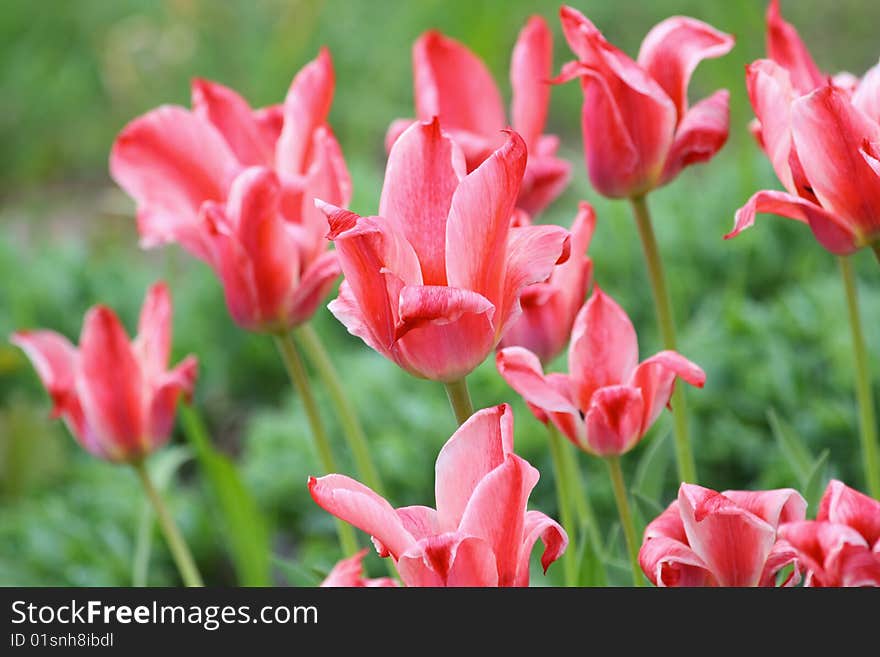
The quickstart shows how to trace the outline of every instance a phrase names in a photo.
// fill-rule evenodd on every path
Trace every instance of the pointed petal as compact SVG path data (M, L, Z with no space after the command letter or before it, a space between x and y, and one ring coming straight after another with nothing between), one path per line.
M802 94L809 92L824 83L824 77L794 27L783 19L780 12L778 0L771 0L766 13L767 29L767 51L771 59L789 71L795 88Z
M506 125L500 94L491 75L481 60L458 41L445 36L436 30L430 30L419 37L413 48L414 85L416 111L419 119L424 121L439 117L445 128L464 130L481 135L493 135Z
M11 343L22 349L32 364L40 379L53 401L52 416L56 417L79 405L76 399L75 383L78 355L76 348L66 337L53 331L45 330L20 331L13 334L10 339Z
M518 586L528 586L529 578L529 558L535 542L540 538L545 548L541 558L542 567L545 573L551 564L561 557L568 545L568 537L561 525L551 518L540 512L535 510L526 512L524 524L524 538L517 581Z
M678 111L678 118L681 122L688 111L687 91L692 73L703 59L720 57L726 54L733 48L735 41L731 35L723 33L703 22L689 17L676 16L664 20L651 29L642 42L637 61L660 85L674 102Z
M368 551L368 548L363 548L352 556L339 561L321 583L319 587L363 587L368 585L368 580L364 579L362 562ZM393 580L388 579L391 583L386 585L394 586Z
M852 97L852 104L860 110L869 118L880 124L880 64L877 64L868 71L863 77L859 83Z
M389 126L386 132L384 143L386 153L390 153L391 150L394 144L397 140L412 124L416 122L416 119L409 118L407 119L395 119Z
M274 155L276 151L276 145L283 129L284 117L284 104L276 104L256 110L253 115L266 149Z
M149 450L152 451L166 442L170 436L174 422L178 400L181 395L188 401L191 397L198 372L198 362L196 358L190 355L172 370L164 373L153 385L149 402L146 434L149 441Z
M725 491L721 493L740 507L749 511L767 522L774 527L789 522L804 520L806 511L806 500L794 489L787 488L764 491Z
M826 520L833 522L847 525L855 529L865 538L869 545L876 545L880 539L880 502L847 486L839 480L831 480L828 485L822 498L817 515L817 520L821 521Z
M205 79L197 78L192 81L192 97L193 113L203 121L213 124L223 137L233 153L241 164L245 166L261 165L272 166L274 150L268 147L261 130L252 110L246 101L232 89Z
M144 376L150 379L163 373L168 365L171 347L172 319L172 307L170 293L166 284L161 281L154 284L148 291L141 310L138 327L138 334L133 343L134 351L144 371Z
M555 156L555 146L550 154L530 153L517 203L517 207L535 216L539 214L559 196L563 193L571 178L571 163L564 159ZM548 140L559 140L552 136L543 136L539 142L544 144Z
M508 384L529 403L547 412L558 413L566 413L575 416L579 414L578 410L567 396L560 393L545 377L539 359L533 353L522 347L508 347L498 352L496 356L496 364L499 372Z
M406 531L400 518L387 501L369 488L346 476L335 474L330 474L319 478L310 477L308 481L309 492L316 503L331 514L378 539L395 560L416 542L410 533Z
M520 32L512 56L510 71L510 79L513 92L511 114L513 127L523 138L531 154L536 147L544 129L550 98L549 78L551 77L553 46L552 34L545 20L539 16L532 16Z
M289 301L288 325L297 326L311 319L318 307L331 291L341 272L336 251L327 251L313 261L303 273L299 283Z
M675 138L664 166L660 184L665 184L675 178L682 169L689 165L709 161L727 142L729 127L729 91L721 90L697 103L685 114L676 131Z
M643 361L632 374L629 384L641 391L644 404L644 414L640 430L643 435L653 424L667 405L672 395L676 379L680 378L686 382L697 387L703 387L706 376L700 367L674 351L663 351Z

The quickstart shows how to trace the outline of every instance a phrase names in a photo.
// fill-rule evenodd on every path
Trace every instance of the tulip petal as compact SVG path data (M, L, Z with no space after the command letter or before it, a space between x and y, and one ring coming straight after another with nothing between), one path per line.
M710 160L727 142L729 127L729 91L721 90L697 103L685 114L676 131L675 137L661 175L660 184L665 184L675 178L682 169L690 165Z
M394 119L386 131L384 142L386 153L390 153L392 147L397 140L417 119L407 118L405 119Z
M320 587L395 587L399 584L393 579L388 577L371 579L366 579L363 575L363 566L362 562L368 551L368 548L364 548L352 556L337 563L320 585Z
M764 491L725 491L721 494L731 500L738 506L756 515L775 527L785 523L805 520L807 502L796 490L789 488Z
M490 545L480 538L469 536L454 532L426 538L402 555L398 563L398 569L405 584L411 587L445 586L450 587L498 587L498 573L494 555Z
M11 343L22 349L32 364L40 379L53 401L52 417L56 417L78 407L74 386L78 359L77 349L66 337L53 331L44 330L20 331L13 334L10 339Z
M567 413L573 415L578 415L578 410L567 396L562 394L548 382L543 372L540 361L533 353L522 347L508 347L498 352L496 356L496 364L499 372L508 384L529 403L545 411L553 413Z
M510 406L503 404L495 407L478 411L462 424L442 448L437 458L435 468L435 493L439 526L444 531L452 531L458 528L463 513L476 487L482 479L497 467L503 464L507 455L513 452L513 415Z
M444 285L446 281L445 253L447 218L454 193L466 172L465 163L460 150L449 137L441 132L439 120L435 119L427 123L418 122L409 127L394 144L389 155L379 209L379 215L393 222L414 248L421 264L423 281L429 285Z
M868 551L869 547L863 536L847 525L824 521L799 521L784 524L779 529L779 536L797 551L799 561L808 572L808 586L840 586L842 576L840 559L842 551L847 545Z
M342 323L350 334L360 338L370 347L379 353L387 356L389 343L379 341L368 321L364 316L347 280L343 280L340 284L338 296L328 303L328 308L333 316Z
M311 319L320 303L325 299L332 289L341 272L336 251L327 251L314 260L303 273L298 285L288 301L289 308L287 321L289 326L297 326Z
M429 507L416 505L396 509L397 514L403 524L404 528L418 541L429 536L433 536L441 533L440 525L437 511Z
M133 343L134 350L148 380L164 373L169 361L171 347L172 317L171 297L167 285L163 282L158 282L149 288L141 310L138 327L138 334Z
M268 147L259 124L254 117L254 113L246 101L235 91L225 86L203 79L197 78L192 81L192 97L193 113L202 120L212 124L221 134L240 163L245 166L261 165L272 166L274 150Z
M770 552L762 574L759 586L764 587L776 587L777 573L789 565L793 566L792 571L781 584L782 587L792 587L798 584L801 578L800 565L798 558L798 553L787 541L777 540Z
M309 492L316 503L331 514L371 535L385 547L395 560L416 542L405 528L399 516L386 500L366 486L346 476L335 474L330 474L319 478L310 477L308 481Z
M824 77L794 27L783 19L780 12L778 0L771 0L766 13L767 29L767 51L771 59L786 69L790 73L793 85L802 94L807 93L820 86L824 83Z
M676 379L680 378L690 384L702 388L705 382L705 372L698 366L674 351L663 351L640 363L632 375L629 384L641 391L644 407L644 413L640 431L643 435L657 419L672 396Z
M537 146L545 126L550 97L549 77L551 78L553 42L552 34L545 20L539 16L532 16L520 32L512 54L510 70L510 79L513 93L511 112L513 129L522 136L531 154Z
M575 387L576 404L583 410L589 409L592 395L596 390L605 386L622 383L628 380L638 361L638 345L635 330L629 318L620 306L596 285L592 296L582 308L575 319L569 351L569 372Z
M568 545L568 537L561 525L541 512L532 510L525 513L524 530L525 537L523 542L517 586L528 586L529 578L529 558L535 542L540 538L545 548L541 558L541 564L545 574L550 565L563 555Z
M880 502L847 486L839 480L830 480L821 500L817 515L817 521L828 521L847 525L855 529L865 538L869 545L876 545L880 539Z
M416 112L419 120L426 121L438 116L446 128L464 130L481 135L493 135L506 125L503 107L498 89L491 75L481 60L458 41L445 36L436 30L430 30L419 37L413 48L414 87Z
M860 110L869 118L875 122L880 124L880 64L877 64L868 71L863 77L859 83L852 97L852 104Z
M692 73L703 59L720 57L728 53L734 46L734 38L701 21L689 17L675 16L661 22L651 29L642 42L637 61L660 85L674 102L678 111L678 120L682 121L688 111L687 91Z
M258 109L254 112L253 116L265 145L269 152L274 154L276 150L276 145L283 129L284 119L284 104L277 104Z
M658 587L698 587L713 586L715 582L708 568L699 556L684 543L664 536L646 539L639 552L639 563L646 576Z
M533 215L538 215L564 191L571 178L571 163L564 159L555 157L555 147L550 154L543 155L539 152L535 154L530 154L516 206ZM553 136L544 136L539 140L539 144L545 143L549 140L557 142L557 138Z
M165 443L170 436L175 417L178 400L182 394L186 399L190 399L197 376L198 370L198 360L193 356L188 356L180 364L170 371L164 373L153 385L148 411L147 424L147 438L149 442L148 450L151 451Z
M623 454L633 448L643 434L641 427L644 414L645 402L639 389L623 385L613 385L598 389L594 393L585 418L587 435L586 439L587 447L591 452L599 456L614 456Z
M734 229L725 235L725 239L731 239L754 224L756 213L770 213L807 223L822 246L836 255L848 255L857 250L856 235L834 215L817 205L801 198L783 192L770 190L762 190L753 195L745 205L736 212Z

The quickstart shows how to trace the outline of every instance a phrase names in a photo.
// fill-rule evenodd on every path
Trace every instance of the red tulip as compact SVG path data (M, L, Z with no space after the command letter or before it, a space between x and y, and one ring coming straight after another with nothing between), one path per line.
M177 401L181 393L189 398L197 376L197 359L190 355L173 369L167 370L171 346L171 300L165 283L158 283L149 290L141 312L137 337L131 342L114 312L101 304L90 309L85 318L78 350L64 336L49 330L19 331L10 340L27 354L53 401L53 417L63 417L70 431L84 448L95 456L114 462L136 462L166 442L172 429Z
M521 347L509 347L497 353L497 367L503 377L543 419L541 412L552 422L578 447L589 453L603 457L623 454L635 447L670 401L676 377L700 388L705 384L705 374L699 367L674 351L662 351L639 364L637 338L631 322L621 307L594 285L594 293L576 317L569 352L569 374L544 374L537 355Z
M508 125L499 91L484 63L461 43L432 29L419 37L413 48L415 106L418 120L429 121L436 117L464 151L469 172L474 170L501 145L501 129ZM513 99L511 110L512 126L523 138L528 148L528 162L516 206L536 216L562 192L570 179L570 163L555 156L559 141L555 135L543 135L549 104L549 82L552 66L552 33L542 17L532 16L521 31L513 52L510 70ZM412 119L399 119L390 125L386 138L388 151L401 133L412 123Z
M369 488L347 477L335 474L309 479L309 489L314 500L325 510L370 534L379 554L393 559L406 586L527 586L529 581L529 557L535 542L540 538L545 546L542 562L545 571L565 550L568 539L562 527L541 512L526 510L529 495L539 478L538 471L513 452L513 415L507 404L477 412L458 429L441 450L436 462L436 509L423 506L395 508Z
M641 568L656 586L714 586L735 587L776 586L777 573L790 564L794 568L782 585L793 587L800 579L797 556L792 547L778 537L777 530L782 523L803 520L807 502L793 489L762 491L727 491L720 493L695 485L683 483L679 490L678 499L647 526L639 556Z
M533 284L521 293L522 316L507 330L498 347L521 346L535 353L543 363L547 363L557 356L566 346L578 311L583 303L592 280L592 260L585 255L590 243L595 227L595 212L591 205L582 201L571 228L571 255L568 261L557 267L546 282ZM517 213L518 225L531 225L527 214Z
M328 228L324 215L314 206L316 197L344 206L350 199L351 183L338 143L326 123L335 84L330 54L323 49L318 58L302 69L294 79L283 104L255 111L233 90L206 80L193 81L193 110L165 105L130 122L117 137L110 158L111 175L137 202L138 227L145 247L176 241L195 256L209 263L222 281L230 313L238 324L250 330L279 331L298 325L310 317L339 274L339 268L324 239Z
M770 213L807 223L822 246L833 253L843 255L876 243L880 237L880 65L876 66L860 80L848 74L830 78L819 71L794 28L780 18L778 4L775 0L768 9L768 50L772 60L758 60L747 67L747 88L757 119L752 129L786 191L759 190L736 214L734 230L724 237L732 238L753 224L757 213Z
M687 89L691 74L701 60L721 56L732 50L734 39L704 23L688 17L672 17L655 26L644 39L636 62L612 45L588 19L572 7L563 7L560 12L564 35L579 60L565 65L557 82L580 78L584 96L582 123L586 164L592 184L599 193L613 198L638 196L669 182L686 166L711 159L727 141L729 122L729 92L722 90L688 108Z
M781 526L779 532L781 537L788 541L798 553L798 558L807 571L806 585L822 587L880 586L880 502L857 491L836 480L831 480L822 498L816 520L795 522Z
M353 556L339 561L336 565L322 582L319 587L395 587L399 584L393 579L388 577L369 579L364 577L362 562L369 548L363 548Z
M565 262L569 252L569 233L557 226L509 227L526 160L526 146L518 134L509 131L506 142L472 173L465 175L464 159L458 146L442 132L437 119L429 123L415 123L396 140L389 156L378 217L363 217L325 203L320 205L327 215L345 279L329 309L348 329L374 349L416 376L447 382L461 379L485 359L520 314L519 296L524 287L547 279L557 263Z

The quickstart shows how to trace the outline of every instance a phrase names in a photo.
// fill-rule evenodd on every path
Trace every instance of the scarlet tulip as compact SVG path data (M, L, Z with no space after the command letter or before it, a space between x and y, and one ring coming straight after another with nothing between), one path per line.
M599 30L581 13L570 7L562 7L560 14L564 35L579 60L565 65L557 82L579 78L584 95L582 124L586 165L594 188L603 195L614 198L640 196L671 181L686 166L711 159L726 142L729 128L729 92L720 90L689 108L687 90L691 74L701 60L725 55L734 45L734 38L692 18L672 17L656 25L643 40L637 60L633 60L606 40Z
M395 141L389 156L378 217L363 217L327 203L320 204L330 221L330 239L334 240L345 279L329 309L353 334L415 376L446 382L459 381L485 359L520 314L519 295L526 286L546 280L557 263L565 262L569 253L569 232L557 226L509 227L526 162L526 148L521 136L509 131L506 142L469 175L460 149L435 121L413 124Z
M791 489L760 491L727 491L720 493L695 485L682 483L677 500L647 526L639 556L640 566L655 585L663 587L714 586L735 587L776 586L777 573L788 565L794 567L782 585L793 586L801 579L797 554L789 544L779 538L777 530L783 523L801 520L805 517L806 503L799 493Z
M781 526L779 532L781 537L788 541L797 552L799 560L807 572L805 582L807 586L824 587L880 586L880 502L849 487L837 480L831 480L820 503L816 520L795 522Z
M880 236L880 71L880 65L874 67L860 80L848 74L831 78L821 73L793 27L780 18L778 3L774 0L768 8L768 49L771 59L758 60L747 67L747 88L757 119L752 129L786 191L761 190L736 212L734 229L725 238L734 237L753 224L757 213L770 213L807 223L822 246L834 254L847 255L865 246L876 246Z
M556 268L546 282L533 284L521 293L522 316L507 330L498 347L521 346L535 353L544 364L548 363L562 351L568 342L575 318L585 298L592 279L593 261L586 255L595 227L595 211L589 203L582 201L571 228L571 254L568 261ZM530 225L529 216L523 213L517 213L518 225Z
M333 96L334 76L329 53L325 50L295 76L284 103L255 111L235 91L211 81L193 81L193 110L165 105L130 122L117 137L110 158L110 171L116 182L137 201L138 227L145 247L174 241L211 266L222 281L229 310L235 321L248 330L276 331L288 329L307 320L338 277L340 270L324 239L328 226L323 214L314 207L316 197L344 206L350 200L351 182L338 144L326 122Z
M395 509L384 499L367 487L345 476L336 474L309 479L309 489L314 500L325 510L370 534L380 556L393 558L405 586L527 586L529 581L529 557L535 542L540 538L546 547L541 560L545 571L565 550L568 538L562 527L541 512L526 510L529 495L539 478L538 471L513 452L513 415L507 404L477 412L458 429L441 450L436 462L436 509L423 506L412 506Z
M320 585L322 587L395 587L399 585L393 578L386 577L370 579L363 576L363 569L362 562L369 548L364 548L352 556L342 560L337 563Z
M465 155L468 171L474 170L501 145L501 130L508 125L499 91L484 63L461 43L432 29L420 36L413 48L414 90L417 120L429 121L438 116L445 129L460 145ZM549 105L553 39L550 29L540 16L532 16L521 31L512 54L510 73L513 95L511 114L512 127L521 135L528 148L528 162L516 206L533 215L538 214L562 192L570 179L570 163L555 156L559 142L557 136L543 134ZM389 128L385 139L388 150L403 131L412 123L413 119L397 119Z
M172 429L177 401L180 395L190 396L197 374L197 359L190 355L171 370L167 369L171 346L172 301L164 283L156 283L148 292L141 312L137 337L130 341L116 314L106 306L96 305L85 316L78 349L63 336L51 330L19 331L10 340L26 352L53 401L53 417L62 417L77 441L94 456L114 462L136 462L166 442Z
M538 356L523 347L508 347L497 354L497 367L502 376L532 407L543 412L576 446L589 453L602 457L621 455L635 447L669 402L677 377L700 388L705 384L705 374L699 367L676 352L663 351L638 364L638 342L632 323L619 305L595 285L593 294L581 309L575 321L568 357L570 374L553 373L545 375Z

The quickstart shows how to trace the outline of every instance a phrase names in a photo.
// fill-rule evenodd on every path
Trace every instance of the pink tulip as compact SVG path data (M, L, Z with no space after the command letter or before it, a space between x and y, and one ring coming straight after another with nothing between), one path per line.
M507 331L498 346L502 348L513 346L521 346L535 353L543 363L547 363L557 356L566 346L577 314L584 301L592 279L593 261L586 255L595 227L595 212L591 205L582 201L571 228L571 254L568 261L557 267L546 282L533 284L522 292L520 299L523 314ZM530 225L530 219L524 212L516 213L517 225Z
M353 334L415 376L446 382L460 380L484 360L520 314L519 295L526 286L546 280L557 263L565 262L569 253L569 232L557 226L509 227L526 162L526 147L520 136L510 131L504 144L467 176L462 152L454 141L441 131L438 119L431 122L413 124L395 141L389 156L378 217L363 217L326 203L320 204L330 222L330 239L334 240L345 279L329 309Z
M776 532L781 523L803 520L807 502L793 489L762 491L727 491L720 493L695 485L683 483L679 490L678 499L647 526L639 556L640 564L644 572L655 585L663 587L721 586L732 587L776 587L777 573L790 564L794 568L782 585L793 586L800 580L797 554Z
M461 43L432 29L419 37L413 48L415 106L418 120L429 121L436 117L464 151L468 171L474 170L502 144L501 130L508 125L499 91L484 63ZM522 137L528 147L528 162L516 206L535 216L562 193L570 178L570 163L555 156L560 141L555 135L543 135L549 104L553 41L550 29L540 16L532 16L521 31L513 52L510 70L513 98L511 110L512 126ZM411 123L413 119L397 119L389 128L386 138L387 150Z
M527 586L529 581L529 558L534 544L540 537L545 547L541 562L545 571L565 550L568 539L562 527L541 512L526 510L529 495L539 478L539 472L527 462L513 453L513 415L507 404L478 411L458 429L441 450L437 458L435 487L436 509L423 506L412 506L395 509L384 499L367 487L347 477L335 474L309 479L309 489L314 500L325 510L370 534L380 556L391 556L406 586Z
M580 311L575 321L568 357L570 374L544 374L539 358L533 353L521 347L509 347L497 353L497 367L504 379L522 396L541 420L541 412L577 446L588 453L604 457L624 454L636 446L669 402L677 377L700 388L705 384L705 374L699 367L674 351L662 351L639 364L637 336L629 318L616 302L595 286L593 294Z
M781 526L779 534L792 545L797 552L799 560L807 571L806 585L817 587L845 587L880 586L880 502L857 491L836 480L831 480L822 498L816 520L795 522Z
M564 35L579 60L565 65L557 82L579 78L584 95L582 124L586 165L593 185L599 193L612 198L639 196L674 179L684 167L711 159L726 142L729 128L729 92L720 90L689 108L686 91L693 71L701 60L725 55L734 45L734 38L692 18L672 17L656 25L644 39L636 62L612 45L588 19L572 7L563 7L560 12Z
M819 71L794 28L780 17L778 3L773 1L768 10L768 50L772 59L757 60L747 68L747 88L757 119L752 129L786 191L761 190L736 212L734 229L725 238L734 237L753 224L757 213L770 213L807 223L822 246L833 253L843 255L877 243L880 238L880 65L875 66L860 80L848 74L829 77Z
M330 54L325 50L297 74L283 104L254 111L234 90L206 80L193 81L193 110L165 105L132 121L118 136L109 159L112 178L137 201L138 226L144 247L175 241L212 267L222 282L232 318L245 329L274 332L288 329L309 319L340 273L338 265L324 240L328 227L324 215L314 206L316 197L344 206L350 200L351 182L338 144L326 122L333 96L334 76Z
M63 417L70 431L84 448L95 456L114 462L136 462L166 442L172 430L177 400L181 394L189 398L197 375L197 359L189 355L172 370L167 370L170 353L172 309L170 295L164 283L156 283L148 292L141 312L137 337L131 342L114 311L102 305L92 307L85 317L78 350L63 336L50 330L20 331L11 336L11 342L21 348L31 361L53 401L53 417Z
M363 548L353 556L339 561L336 565L322 582L319 587L345 587L349 588L372 587L395 587L399 584L393 579L388 577L370 579L363 577L363 567L362 562L369 548Z

